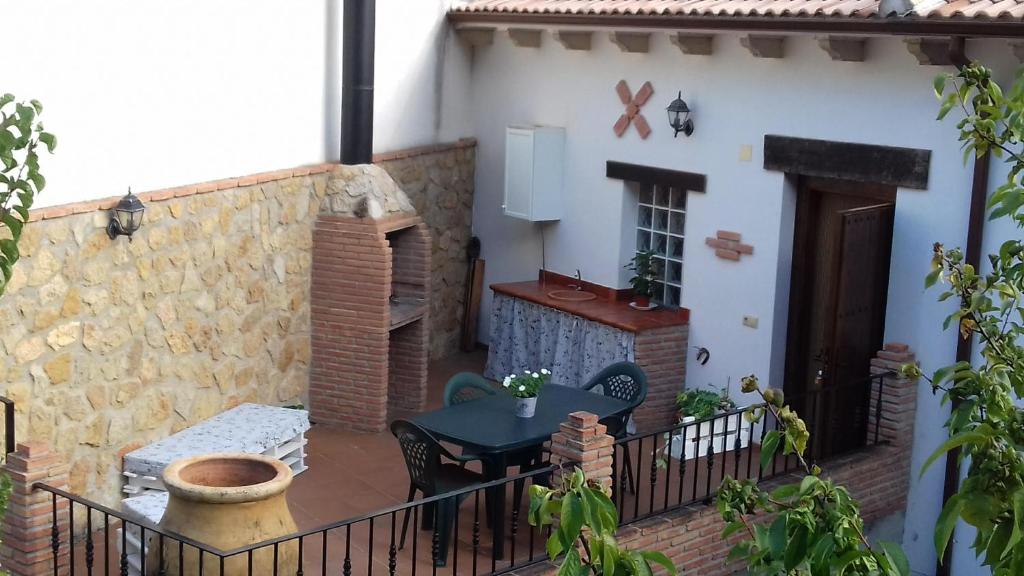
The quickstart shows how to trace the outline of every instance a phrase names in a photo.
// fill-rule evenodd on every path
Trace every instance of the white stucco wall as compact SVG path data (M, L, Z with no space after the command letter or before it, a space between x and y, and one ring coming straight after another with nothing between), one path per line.
M20 24L4 26L4 44L18 49L5 55L0 76L0 90L44 103L44 123L59 139L58 153L41 161L49 184L36 206L46 206L123 194L127 187L147 190L337 159L339 150L341 0L185 0L170 2L118 0L13 0L4 4L5 15L18 15ZM465 93L459 70L466 67L463 53L443 50L450 43L443 15L450 0L379 0L378 7L376 86L375 151L387 151L462 137L470 131L455 113L451 130L443 127L440 83L443 78L456 106Z
M778 379L786 313L794 192L782 174L762 169L763 135L772 134L929 149L933 151L928 191L899 189L885 340L910 343L926 370L953 362L955 334L941 332L941 321L950 309L922 290L933 242L964 243L971 172L962 163L953 122L938 123L931 81L940 68L919 66L897 38L873 39L865 63L832 62L810 37L790 38L784 60L754 59L733 35L718 35L713 57L685 56L662 35L654 34L650 54L624 54L599 32L590 52L568 52L546 33L541 49L517 48L500 32L493 46L475 51L472 72L473 119L479 144L474 225L487 261L487 283L532 279L541 265L540 227L501 214L505 125L531 123L561 126L566 129L566 212L561 221L545 227L547 268L570 275L579 268L587 281L624 288L628 274L622 268L633 247L622 240L625 185L604 176L607 159L707 174L707 193L690 193L687 218L683 302L692 312L690 345L710 348L712 360L705 366L690 362L686 386L721 386L750 372ZM939 510L942 481L941 462L918 480L919 466L944 436L939 398L921 384L911 491L904 542L916 570L930 574L934 568L932 529ZM655 132L644 142L632 128L621 140L611 130L622 109L613 87L622 78L635 90L649 79L656 93L643 111ZM716 258L703 239L721 229L739 231L756 252L737 263ZM692 109L696 130L693 137L673 139L663 110L680 88ZM1006 45L970 42L969 53L1008 70L1012 67ZM488 334L489 290L484 299L481 334ZM757 330L741 326L744 314L760 318ZM751 162L739 161L742 145L753 146ZM970 560L971 555L961 543L959 557Z

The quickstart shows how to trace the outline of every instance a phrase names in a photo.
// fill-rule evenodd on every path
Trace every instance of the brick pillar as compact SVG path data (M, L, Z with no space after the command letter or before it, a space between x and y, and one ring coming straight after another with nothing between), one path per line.
M52 494L41 490L33 490L33 484L42 483L65 491L68 486L69 467L58 453L51 451L46 442L26 442L19 445L14 453L10 454L3 470L11 478L12 490L7 510L2 523L2 544L0 548L0 562L5 570L13 576L49 576L54 574L54 555L51 547L54 522ZM57 560L59 574L69 573L69 553L68 540L69 528L68 511L69 501L58 497L57 508L57 527L62 540Z
M341 216L320 215L314 229L311 293L311 343L310 410L313 421L363 432L379 432L385 429L387 421L389 300L392 280L391 251L384 232L373 221Z
M862 502L862 515L866 521L871 521L905 509L912 471L911 464L917 396L917 380L898 377L900 366L916 363L916 357L906 344L888 343L871 362L872 374L897 373L884 379L881 395L881 418L878 442L887 444L882 448L887 454L877 456L884 467L872 473L876 482L871 489L854 495ZM869 414L868 441L873 443L875 415L878 405L878 386L872 388L871 404Z
M883 382L881 404L882 415L880 424L879 441L888 443L906 452L908 463L913 440L917 395L917 381L898 377L900 367L906 364L916 364L916 357L906 344L888 343L871 362L871 374L897 373L886 377ZM869 423L875 423L875 412L878 406L878 386L873 386L869 416ZM873 441L874 429L869 425L869 440Z
M634 347L636 363L644 370L648 378L648 394L644 403L634 411L634 417L641 430L656 429L674 424L677 418L676 399L678 393L684 389L685 381L689 326L684 325L642 331L636 335Z
M553 434L551 440L551 464L558 465L573 463L584 471L588 479L599 483L608 488L612 487L614 438L606 433L606 426L599 424L597 415L586 412L575 412L569 415L569 420L560 425L560 432ZM573 471L573 467L567 465L563 473L570 475Z

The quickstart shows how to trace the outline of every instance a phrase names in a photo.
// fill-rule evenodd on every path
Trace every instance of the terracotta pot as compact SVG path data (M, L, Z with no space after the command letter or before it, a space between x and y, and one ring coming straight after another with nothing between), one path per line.
M650 297L645 295L636 295L634 299L634 303L635 303L637 307L644 308L648 308L650 305Z
M215 454L175 461L164 470L163 479L169 495L169 503L160 524L162 529L226 551L293 533L297 528L287 504L285 494L294 477L291 469L282 462L262 455L246 454ZM184 568L179 572L178 544L165 540L164 573L197 576L200 572L198 550L185 545L183 553ZM219 558L210 554L203 554L203 574L221 576L248 575L248 554L226 558L222 575ZM296 540L277 546L278 574L293 574L297 572L298 548ZM274 545L254 551L252 575L274 575ZM159 573L159 551L151 540L147 561L147 573Z

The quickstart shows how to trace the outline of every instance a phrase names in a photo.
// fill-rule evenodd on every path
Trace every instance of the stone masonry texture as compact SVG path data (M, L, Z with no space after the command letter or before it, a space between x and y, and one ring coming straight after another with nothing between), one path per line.
M18 440L47 442L68 461L70 490L109 505L119 501L121 454L166 436L244 401L284 405L306 403L310 365L310 274L313 224L327 190L329 165L317 165L139 194L147 207L144 224L131 243L123 236L111 242L104 231L114 199L34 210L20 245L22 256L6 293L0 297L0 393L16 401ZM434 269L433 322L443 330L431 339L434 356L456 351L471 209L474 154L471 141L388 157L381 163L408 192L434 237ZM438 241L435 230L445 230L443 247Z

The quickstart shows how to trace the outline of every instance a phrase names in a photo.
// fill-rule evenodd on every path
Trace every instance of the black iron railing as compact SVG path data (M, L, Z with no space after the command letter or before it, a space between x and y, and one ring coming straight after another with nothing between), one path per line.
M15 429L15 405L13 401L6 397L0 396L0 401L4 406L4 438L5 450L4 452L5 460L7 455L15 451L16 446Z
M70 575L173 576L268 575L406 575L455 575L502 574L547 560L544 542L551 531L530 526L526 520L529 484L548 482L554 466L408 503L232 550L223 550L163 529L154 524L42 483L34 487L52 495L51 548L55 566L70 565ZM495 540L489 525L488 498L500 490L513 495L503 516L506 536L501 543ZM435 511L456 502L458 513L451 517L450 532L443 530ZM408 534L403 538L403 525L408 514ZM336 498L347 497L340 490ZM69 563L58 561L70 557Z
M726 476L762 481L796 470L800 465L795 457L779 454L762 470L760 464L760 447L768 431L782 429L770 411L759 422L751 425L744 417L748 407L719 414L704 420L686 422L617 440L613 452L613 494L622 524L628 524L671 510L699 502L709 503L714 497L721 482ZM886 379L892 374L879 374L840 386L828 387L789 398L785 401L796 408L808 426L811 436L806 453L811 461L822 460L879 442L883 406L881 401Z

